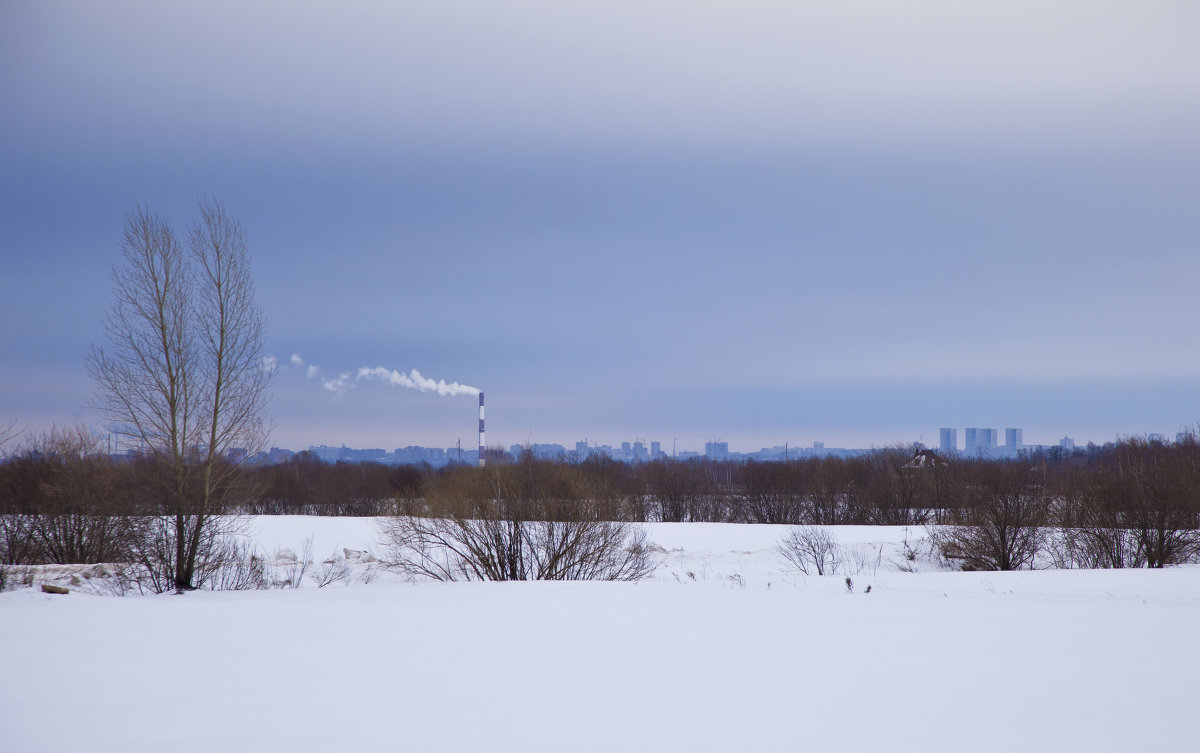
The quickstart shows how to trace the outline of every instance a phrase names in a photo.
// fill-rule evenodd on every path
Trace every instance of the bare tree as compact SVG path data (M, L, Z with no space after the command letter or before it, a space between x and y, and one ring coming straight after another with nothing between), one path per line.
M846 513L848 490L852 485L851 467L845 460L835 457L828 457L803 461L803 465L810 466L809 476L810 482L807 497L808 521L815 524L830 525L842 523Z
M1059 528L1049 543L1056 567L1080 567L1088 569L1142 567L1145 563L1145 553L1139 543L1139 531L1133 530L1125 501L1127 485L1111 468L1100 468L1083 473L1073 468L1060 473L1054 490Z
M1187 562L1200 553L1200 460L1200 444L1190 431L1183 441L1174 445L1129 437L1116 448L1108 474L1111 480L1109 504L1118 511L1119 528L1132 530L1137 548L1137 564L1155 568Z
M197 569L207 560L204 548L213 545L212 527L226 500L237 488L238 465L228 461L234 447L251 453L265 440L264 411L272 373L262 367L263 316L255 301L244 231L215 200L199 202L200 220L190 230L186 250L168 222L142 206L127 214L122 246L125 263L111 274L115 300L104 325L111 349L93 348L88 357L89 371L97 386L97 406L119 432L137 441L160 469L155 480L160 513L169 516L172 524L161 529L168 542L155 542L144 559L147 567L167 569L176 592L194 588Z
M21 432L17 427L17 422L15 419L6 424L0 424L0 461L8 456L8 451L5 446L12 440L19 436Z
M910 448L897 446L875 450L855 463L858 468L860 481L853 496L859 507L859 514L864 518L863 522L874 525L919 525L926 521L927 511L924 503L926 478L933 469L911 466L912 454Z
M716 496L717 489L706 469L696 463L685 463L674 460L658 460L639 467L638 473L643 480L646 496L650 502L652 515L661 522L694 522L710 518L711 504L706 502Z
M736 495L737 507L736 519L746 522L772 524L788 523L795 524L805 522L806 512L802 501L809 481L810 464L795 462L787 463L750 461L741 467L741 493Z
M1007 571L1033 567L1036 557L1045 545L1053 507L1050 493L1038 475L1021 462L1007 463L980 463L975 468L974 475L964 487L964 506L950 511L948 515L951 525L929 528L933 544L945 559L959 562L964 569Z

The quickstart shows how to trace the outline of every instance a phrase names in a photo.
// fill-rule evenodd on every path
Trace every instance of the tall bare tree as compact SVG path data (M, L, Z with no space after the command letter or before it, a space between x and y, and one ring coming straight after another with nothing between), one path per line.
M197 567L206 562L205 549L214 543L213 526L237 475L237 464L228 461L234 447L251 454L265 442L264 414L272 373L262 367L263 316L255 301L244 230L219 203L208 199L199 201L200 220L190 229L185 249L169 223L142 206L127 214L122 243L124 265L111 272L115 300L104 323L111 349L94 347L88 357L88 369L97 386L97 405L118 431L137 441L157 463L156 489L162 512L169 517L159 529L159 539L145 549L144 564L181 592L196 587Z

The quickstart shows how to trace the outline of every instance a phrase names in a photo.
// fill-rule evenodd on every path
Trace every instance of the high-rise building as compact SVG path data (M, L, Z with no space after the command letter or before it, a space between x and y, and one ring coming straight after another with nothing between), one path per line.
M291 450L272 447L269 451L268 455L269 463L276 464L292 461L294 454Z
M634 463L644 462L648 459L646 447L640 440L633 443L633 456L632 458Z
M957 452L957 428L941 428L939 432L940 437L939 446L939 451L944 455L952 454Z
M1017 455L1023 447L1023 430L1020 428L1005 428L1005 450L1008 454L1013 456Z
M662 456L661 443L657 441L652 441L650 444L650 460L658 460Z
M997 430L990 428L968 427L965 431L965 454L970 457L989 457L993 455L996 448L997 436Z
M344 453L350 450L346 447L330 447L325 445L315 446L310 445L308 451L311 455L324 462L333 464L344 458Z
M714 442L705 443L705 457L709 459L718 460L725 460L728 456L728 442Z
M385 450L376 448L370 449L356 449L344 448L340 454L339 459L347 462L356 463L372 462L377 463L385 462L387 454Z
M1073 439L1068 436L1064 436L1059 442L1059 447L1065 452L1070 453L1074 451L1075 447L1075 443Z

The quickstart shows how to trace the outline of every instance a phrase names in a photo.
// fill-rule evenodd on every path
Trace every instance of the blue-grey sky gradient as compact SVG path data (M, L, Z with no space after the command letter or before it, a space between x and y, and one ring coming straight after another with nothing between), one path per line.
M1200 357L1195 324L1200 255L1200 6L1193 2L547 2L261 3L49 3L3 0L0 4L0 251L3 255L0 416L35 430L56 422L96 422L82 358L101 331L124 214L140 201L185 227L201 194L218 197L249 231L259 300L269 318L267 350L284 365L295 352L327 378L365 366L409 370L486 390L490 442L655 439L695 449L716 436L745 451L780 443L858 446L935 438L938 426L1024 426L1026 441L1107 440L1124 433L1173 432L1200 420ZM361 381L338 398L295 366L280 372L271 409L277 445L474 445L474 401Z

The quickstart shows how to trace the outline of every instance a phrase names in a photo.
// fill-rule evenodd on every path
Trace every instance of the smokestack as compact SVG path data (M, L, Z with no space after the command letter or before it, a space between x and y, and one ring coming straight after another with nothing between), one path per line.
M485 422L484 399L484 394L481 390L479 394L479 429L478 452L478 465L482 468L485 464Z

